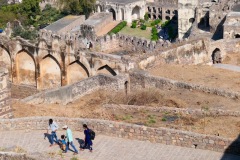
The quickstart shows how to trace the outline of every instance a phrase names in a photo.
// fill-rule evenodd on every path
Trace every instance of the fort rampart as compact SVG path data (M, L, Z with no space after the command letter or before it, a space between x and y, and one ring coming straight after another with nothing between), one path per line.
M216 136L204 135L190 132L164 128L154 128L132 124L123 123L104 120L92 119L70 118L62 118L52 117L60 126L60 127L67 124L72 130L78 130L82 131L82 124L86 123L91 128L98 134L136 140L149 141L157 143L162 143L168 145L172 145L202 149L215 151L222 152L228 152L238 154L240 153L240 142L229 139ZM29 118L22 118L14 119L0 120L0 131L15 130L23 130L27 131L34 130L45 130L47 127L49 117L33 117Z

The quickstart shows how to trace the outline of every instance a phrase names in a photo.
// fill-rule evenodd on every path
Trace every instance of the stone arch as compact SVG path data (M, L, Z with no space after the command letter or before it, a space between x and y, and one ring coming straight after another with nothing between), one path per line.
M113 14L113 20L116 20L116 12L113 8L109 8L111 9L107 10Z
M135 6L132 11L132 15L131 13L132 17L133 20L141 18L140 17L140 12L141 8L139 6Z
M110 67L107 65L105 65L103 66L99 68L98 68L97 72L98 70L98 74L101 73L105 74L109 74L115 76L117 75L115 71Z
M97 12L102 12L103 11L103 7L101 5L97 5Z
M155 21L157 18L157 17L154 13L153 18Z
M121 19L122 20L124 20L125 19L124 10L122 7L120 10L121 15L120 13Z
M69 66L67 68L67 84L72 84L81 80L85 79L89 77L89 71L87 69L82 63L77 60L78 61L75 61L69 64Z
M196 18L190 18L189 21L190 23L194 23L195 19Z
M167 10L166 11L166 12L164 13L169 14L171 13L169 9Z
M149 12L148 16L150 20L151 18L151 14Z
M0 64L4 63L5 64L7 69L8 69L9 73L9 79L12 80L12 64L10 52L9 53L8 49L1 45L0 46Z
M213 64L217 63L221 63L222 61L221 52L219 48L216 48L212 53L212 58Z
M38 89L42 89L40 90L46 89L60 87L62 83L61 82L61 67L59 63L52 55L49 54L43 58L40 62L39 64L40 68L40 74L38 84Z
M166 16L165 18L166 20L170 20L170 16Z
M32 85L36 86L36 63L33 55L25 50L20 50L16 55L15 61L16 79L16 83L19 84Z
M162 16L160 15L158 15L158 19L161 19L162 21Z
M236 38L240 38L240 34L235 34L234 38L235 37Z

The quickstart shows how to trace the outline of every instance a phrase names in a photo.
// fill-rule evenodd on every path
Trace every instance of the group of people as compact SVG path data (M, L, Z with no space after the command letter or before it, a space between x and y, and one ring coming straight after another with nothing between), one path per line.
M51 131L51 133L49 137L49 140L51 144L50 147L54 145L54 143L59 145L60 147L63 151L65 154L69 150L69 146L70 144L74 151L74 155L78 154L78 151L73 143L73 138L71 129L66 125L65 125L62 127L65 131L66 129L66 135L61 135L61 139L58 139L57 136L58 125L53 119L49 119L49 125L47 131L47 135L50 129ZM85 138L84 141L84 145L82 146L80 146L80 150L89 149L91 153L92 151L92 144L93 146L92 140L94 139L95 135L95 134L91 129L90 130L86 124L83 124Z

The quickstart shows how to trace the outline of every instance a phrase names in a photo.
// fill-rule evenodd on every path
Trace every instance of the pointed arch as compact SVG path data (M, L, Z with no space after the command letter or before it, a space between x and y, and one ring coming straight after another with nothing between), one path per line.
M12 82L12 64L11 55L8 49L4 46L0 44L0 63L2 63L2 61L8 70L9 72L9 77Z
M72 84L81 80L85 79L89 77L89 71L87 69L80 61L77 60L73 62L68 65L67 70L67 84Z
M42 89L40 90L54 88L59 87L62 85L61 76L61 66L59 63L56 58L49 54L48 54L40 61L39 65L40 71L40 75L38 79L38 89Z
M34 55L23 49L18 52L17 52L15 60L16 79L16 83L19 84L23 84L36 86L36 64L35 60Z
M140 13L141 7L137 6L135 6L132 10L132 15L131 13L132 17L133 20L141 18L140 17Z
M99 73L97 74L101 73L106 74L110 74L114 76L116 76L117 75L115 71L110 67L107 65L105 65L103 66L99 68L98 68L97 72Z

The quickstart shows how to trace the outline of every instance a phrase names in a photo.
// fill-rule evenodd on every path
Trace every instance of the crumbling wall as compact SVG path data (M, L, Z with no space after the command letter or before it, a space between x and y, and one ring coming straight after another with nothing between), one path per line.
M7 69L1 68L0 69L0 118L12 118L13 116L11 105L11 99L10 99L11 97L9 81L8 77L8 73Z

